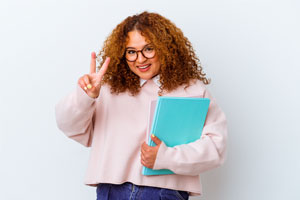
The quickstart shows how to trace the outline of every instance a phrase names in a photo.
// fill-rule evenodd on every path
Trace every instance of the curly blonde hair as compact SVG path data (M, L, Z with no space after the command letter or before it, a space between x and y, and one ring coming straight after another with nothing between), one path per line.
M101 58L100 65L102 65L106 56L111 58L108 69L103 78L103 83L110 85L112 93L121 93L128 90L132 95L138 94L141 88L140 83L140 78L132 72L127 64L124 54L128 38L128 33L135 30L140 31L143 36L153 44L156 52L159 56L160 64L160 82L161 84L159 94L161 94L165 91L169 92L182 85L190 86L190 81L196 79L200 80L205 84L209 84L210 80L206 78L204 72L189 40L185 37L180 29L175 26L171 21L156 13L142 12L142 13L128 17L117 26L108 37L104 43L103 48L98 55L98 58Z

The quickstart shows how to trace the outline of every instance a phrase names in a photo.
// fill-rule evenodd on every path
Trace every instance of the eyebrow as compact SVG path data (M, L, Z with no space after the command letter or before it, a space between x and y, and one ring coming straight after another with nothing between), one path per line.
M134 47L127 47L124 49L137 49ZM153 45L150 43L145 45L144 45L142 49L147 46L149 45Z

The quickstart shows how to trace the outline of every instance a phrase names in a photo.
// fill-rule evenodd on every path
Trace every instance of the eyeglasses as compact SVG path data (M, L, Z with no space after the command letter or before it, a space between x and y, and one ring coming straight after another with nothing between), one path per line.
M129 48L125 50L125 57L127 61L131 62L135 62L137 60L138 56L138 52L142 52L141 53L145 58L150 59L154 57L155 55L155 51L154 47L150 45L146 45L142 50L138 50L132 49L130 46Z

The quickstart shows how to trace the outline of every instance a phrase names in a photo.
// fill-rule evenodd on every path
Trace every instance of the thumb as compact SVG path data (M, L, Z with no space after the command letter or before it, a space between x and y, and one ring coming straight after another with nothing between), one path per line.
M160 145L161 144L161 140L153 134L151 136L152 141L157 145Z

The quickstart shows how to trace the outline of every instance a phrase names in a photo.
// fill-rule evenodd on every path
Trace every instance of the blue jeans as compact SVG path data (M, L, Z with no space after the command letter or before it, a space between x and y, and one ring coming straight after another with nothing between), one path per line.
M132 184L132 183L127 182L120 185L101 183L103 184L98 184L97 189L97 200L188 200L189 196L188 192L182 191L173 190L169 189L153 187L145 186L140 186Z

